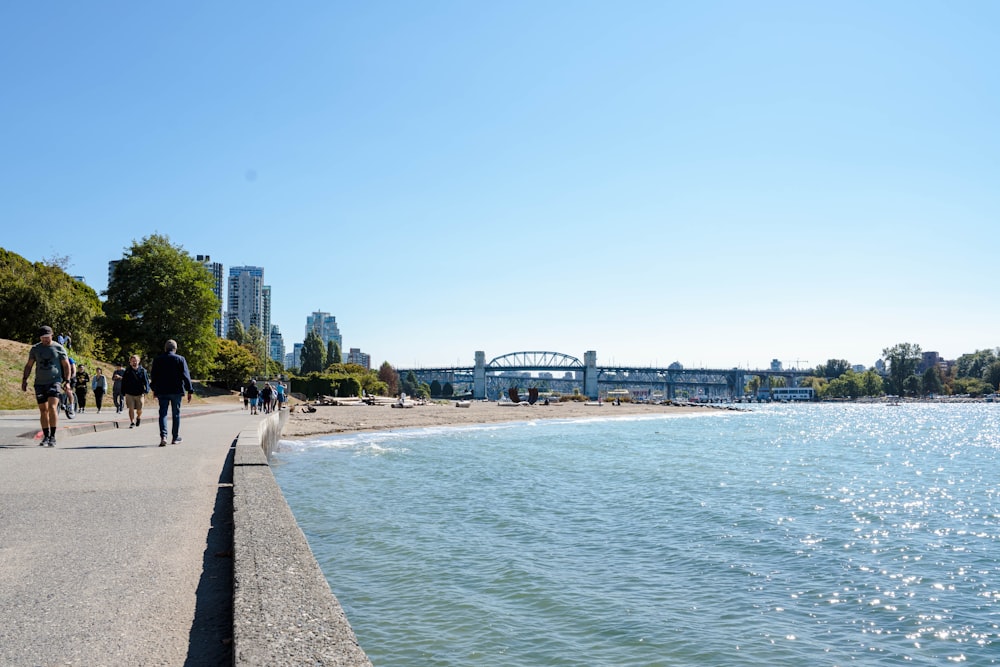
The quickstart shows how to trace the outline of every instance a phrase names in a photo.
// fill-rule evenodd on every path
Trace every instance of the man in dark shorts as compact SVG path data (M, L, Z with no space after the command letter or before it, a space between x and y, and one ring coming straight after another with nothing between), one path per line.
M38 332L40 342L30 347L28 360L25 366L22 381L22 391L27 391L27 383L34 366L35 370L34 390L40 413L40 421L43 438L39 445L55 447L59 398L61 392L69 390L68 380L71 374L66 349L61 345L53 341L53 332L50 326L41 326Z

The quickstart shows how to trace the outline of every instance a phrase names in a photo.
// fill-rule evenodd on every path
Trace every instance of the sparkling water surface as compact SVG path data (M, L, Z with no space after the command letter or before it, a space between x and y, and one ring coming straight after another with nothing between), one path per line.
M564 420L358 434L282 442L273 467L279 484L365 651L378 667L616 665L1000 665L1000 404L809 405L759 406L748 412L710 411L700 415Z

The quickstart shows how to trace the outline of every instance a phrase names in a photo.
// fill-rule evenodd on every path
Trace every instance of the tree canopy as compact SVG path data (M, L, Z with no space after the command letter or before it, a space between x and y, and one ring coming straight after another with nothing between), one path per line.
M849 370L851 370L851 365L847 360L839 359L829 359L826 364L821 364L817 365L813 372L816 377L824 377L828 380L841 377Z
M98 295L92 288L68 275L62 265L65 260L48 263L32 263L15 253L0 248L0 337L30 343L37 342L36 332L40 325L50 325L56 333L69 333L72 337L74 349L86 355L95 350L95 341L93 321L101 315L101 305Z
M227 334L227 338L241 345L247 342L247 332L241 320L234 318L228 328Z
M406 377L400 384L400 391L404 392L407 396L417 396L420 390L420 384L417 380L417 374L412 371L406 371Z
M332 364L338 364L342 363L341 349L338 343L333 340L327 342L326 355L326 361L327 365Z
M305 375L315 372L319 372L323 370L325 366L325 352L322 340L315 331L309 331L306 335L300 355L300 374Z
M220 339L218 349L213 366L213 378L217 381L223 383L227 389L232 389L243 385L259 366L259 360L254 357L250 350L234 341L226 339Z
M914 375L921 359L921 349L919 345L908 343L901 343L883 350L882 355L889 366L890 390L901 395L909 389L912 393L912 382L907 385L907 378ZM919 378L917 378L918 385L917 389L919 392Z
M956 361L957 376L962 377L983 378L986 370L989 366L998 360L998 351L991 349L985 349L961 355Z
M134 351L150 357L160 353L167 338L176 340L181 354L187 358L192 374L203 376L209 372L216 356L217 342L213 321L218 317L219 301L213 290L213 279L208 270L180 247L171 244L168 237L154 234L128 247L111 275L106 295L103 322L116 358L124 358Z
M384 361L377 373L378 379L385 383L387 395L396 396L399 394L399 375L393 367L388 361Z
M994 390L1000 390L1000 361L995 361L985 368L984 368L982 376L983 380L990 384Z
M921 378L921 390L924 395L939 394L944 393L944 384L941 377L940 370L935 366L931 366L925 370Z

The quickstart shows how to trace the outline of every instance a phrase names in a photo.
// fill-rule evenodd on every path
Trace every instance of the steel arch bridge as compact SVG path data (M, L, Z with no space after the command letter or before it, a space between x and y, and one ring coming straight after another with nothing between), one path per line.
M747 381L751 376L758 376L770 387L772 378L783 377L792 386L797 386L798 380L810 373L799 370L699 369L639 367L597 367L597 351L586 351L583 360L567 354L548 351L525 351L508 353L494 358L487 363L484 352L476 351L474 367L415 368L411 369L421 382L449 382L462 392L469 392L477 399L494 398L502 394L505 387L518 380L518 374L533 371L563 371L564 377L544 378L544 382L552 387L567 391L579 390L588 397L597 398L603 390L624 389L639 390L651 395L655 392L667 399L673 399L679 393L686 395L690 392L711 399L741 397ZM522 376L521 380L533 380Z
M486 372L511 370L560 371L578 371L584 369L584 364L577 358L563 353L544 351L524 351L509 353L496 357L486 364Z

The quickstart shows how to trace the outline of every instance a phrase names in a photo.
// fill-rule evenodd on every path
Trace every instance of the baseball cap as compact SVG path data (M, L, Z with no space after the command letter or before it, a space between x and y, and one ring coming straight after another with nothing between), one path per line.
M38 336L49 336L53 335L53 331L51 327L47 326L41 326L38 331Z

